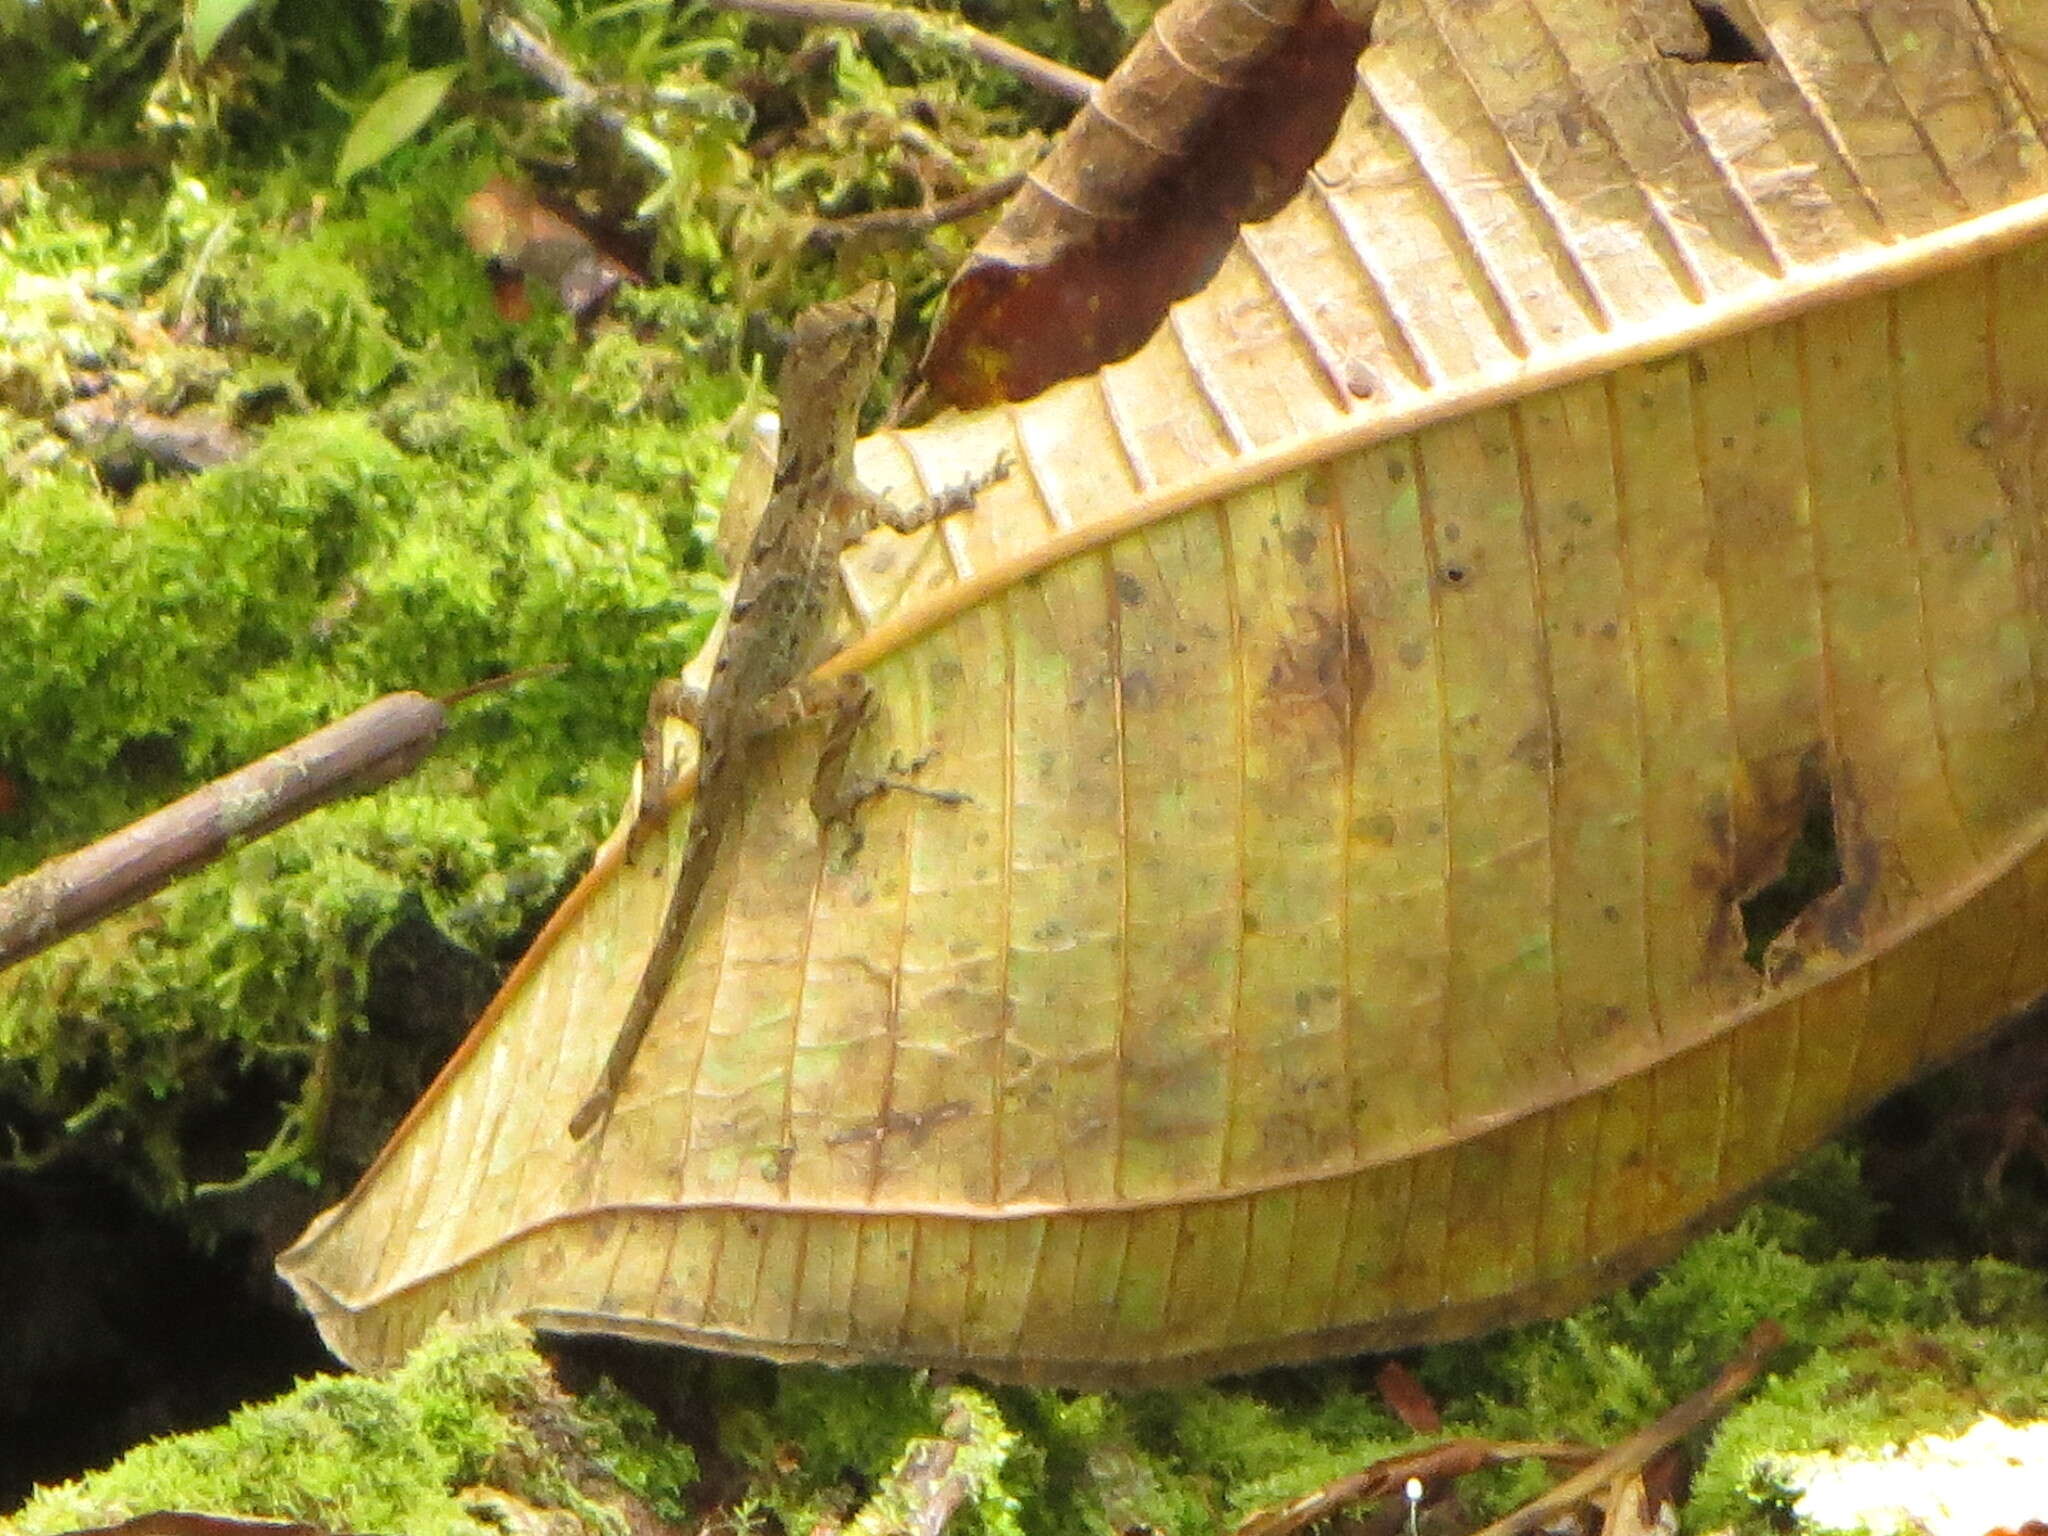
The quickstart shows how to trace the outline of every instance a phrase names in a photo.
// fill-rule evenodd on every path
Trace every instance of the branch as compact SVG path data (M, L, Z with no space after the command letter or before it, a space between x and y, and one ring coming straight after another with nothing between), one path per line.
M446 729L448 706L487 688L499 687L560 668L536 668L499 677L436 700L415 692L391 693L280 750L218 779L77 852L57 857L0 889L0 971L159 891L179 877L330 802L374 790L413 771Z
M1481 1532L1477 1536L1520 1536L1559 1520L1618 1480L1630 1479L1665 1448L1712 1417L1750 1384L1766 1357L1784 1342L1784 1332L1775 1322L1765 1321L1753 1328L1741 1352L1708 1387L1677 1404L1649 1426L1607 1451L1566 1443L1519 1443L1460 1438L1385 1459L1290 1501L1255 1512L1238 1525L1231 1536L1285 1536L1330 1517L1348 1503L1391 1496L1414 1480L1426 1484L1442 1482L1484 1468L1530 1458L1582 1468L1541 1496Z
M1009 71L1038 89L1078 104L1090 101L1099 83L1092 76L962 22L927 15L868 0L708 0L717 8L746 12L812 26L835 26L878 33L900 41L920 42L936 46L961 48L984 62Z
M489 17L488 34L493 45L511 63L561 101L571 114L597 127L622 153L640 159L658 177L668 176L672 170L653 139L633 133L631 120L607 102L544 38L502 10Z
M956 196L917 208L881 210L817 222L806 235L807 243L820 249L831 249L848 242L869 238L882 239L922 233L968 217L1006 201L1025 181L1025 173L1017 173Z

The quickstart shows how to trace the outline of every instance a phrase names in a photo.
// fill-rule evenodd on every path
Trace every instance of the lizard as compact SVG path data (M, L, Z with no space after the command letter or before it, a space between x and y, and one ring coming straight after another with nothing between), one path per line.
M660 826L670 773L662 728L668 717L681 717L697 728L701 742L691 823L661 924L596 1085L568 1123L572 1138L581 1139L609 1115L682 956L721 847L756 781L756 746L777 728L831 709L837 712L810 799L822 829L883 788L918 788L899 779L854 781L843 772L853 733L865 717L870 697L864 679L846 677L820 697L803 684L830 638L828 616L838 592L840 554L878 525L907 533L972 506L974 493L1008 471L1006 459L971 483L906 511L867 491L855 477L853 455L861 407L880 369L894 317L894 291L877 281L846 299L814 305L799 316L776 381L782 420L772 487L739 570L727 623L708 684L699 693L673 677L657 684L649 700L638 811L627 837L627 858ZM942 791L919 790L940 800L960 800Z

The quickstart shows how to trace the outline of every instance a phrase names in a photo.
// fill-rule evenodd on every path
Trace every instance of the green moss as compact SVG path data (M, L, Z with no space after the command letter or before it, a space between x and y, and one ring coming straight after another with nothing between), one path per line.
M167 1200L235 1166L193 1163L189 1127L251 1075L289 1084L362 1015L368 959L403 913L422 909L456 944L497 956L569 878L616 811L650 678L678 665L700 638L712 608L697 535L729 462L724 426L749 384L658 337L603 340L596 362L565 328L510 339L473 264L443 228L439 263L418 257L411 282L373 291L360 253L394 236L389 194L295 237L276 228L201 257L170 216L94 224L90 208L36 190L22 242L0 257L0 326L44 336L46 366L13 373L12 403L49 411L87 360L159 407L264 394L288 407L241 458L195 477L147 483L126 503L112 499L32 415L18 415L23 484L0 502L0 603L15 643L0 649L0 767L22 791L22 808L0 824L0 879L94 836L396 688L441 693L511 668L563 662L569 675L466 707L424 770L372 799L322 811L0 980L0 1088L50 1128L31 1150L61 1146L57 1122L84 1120L146 1186ZM172 246L191 253L192 270L158 274L166 304L196 285L229 347L162 344L80 285L38 275L61 258L104 273L141 269ZM585 372L616 373L620 354L636 360L636 418L590 407ZM488 388L489 370L513 343L527 351L535 403L524 409ZM450 165L410 186L419 207L444 210L476 171ZM464 305L476 332L430 330Z
M497 1528L474 1510L482 1484L530 1505L567 1510L583 1529L614 1535L630 1528L620 1496L674 1519L697 1469L689 1451L656 1431L644 1411L609 1392L572 1401L561 1394L523 1333L508 1327L439 1332L389 1378L314 1377L273 1402L245 1409L215 1430L150 1442L102 1473L37 1493L4 1529L25 1536L104 1523L163 1508L224 1511L302 1521L334 1530L403 1531L415 1536L481 1536Z

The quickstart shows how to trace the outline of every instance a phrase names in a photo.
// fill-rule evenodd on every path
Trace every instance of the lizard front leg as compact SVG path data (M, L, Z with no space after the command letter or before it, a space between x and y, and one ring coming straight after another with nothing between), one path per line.
M925 498L908 509L896 506L888 498L863 491L864 502L859 516L849 520L846 542L850 544L881 526L902 534L912 533L944 517L971 511L981 492L1010 475L1013 465L1008 452L1003 453L984 471Z

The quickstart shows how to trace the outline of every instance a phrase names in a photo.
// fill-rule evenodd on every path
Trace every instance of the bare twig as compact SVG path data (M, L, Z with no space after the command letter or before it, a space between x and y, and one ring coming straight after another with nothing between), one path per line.
M831 220L820 220L808 233L807 242L816 248L829 249L858 239L884 239L922 233L968 217L1004 202L1025 182L1024 173L1017 173L959 195L917 208L880 210Z
M715 6L813 26L835 26L878 33L898 40L961 48L982 61L1008 71L1041 90L1079 104L1089 100L1099 84L1092 76L954 19L931 16L865 0L709 0Z
M566 663L549 663L515 670L472 683L441 696L438 702L445 707L451 707L484 694L500 691L523 682L558 676L568 668Z
M507 60L563 102L571 114L597 127L622 153L639 158L659 179L673 171L654 138L633 132L630 118L611 106L544 38L504 11L493 13L487 26L491 42Z
M1252 1514L1237 1527L1232 1536L1285 1536L1331 1516L1346 1504L1396 1495L1412 1478L1426 1484L1463 1476L1481 1468L1532 1458L1581 1469L1546 1493L1481 1532L1477 1536L1522 1536L1573 1510L1608 1487L1634 1481L1645 1466L1678 1439L1715 1415L1751 1382L1764 1361L1785 1340L1782 1328L1767 1320L1752 1330L1739 1354L1707 1388L1677 1404L1649 1426L1607 1451L1566 1443L1521 1443L1462 1438L1386 1459L1293 1500Z
M332 801L371 791L416 769L446 728L447 706L480 692L560 669L536 668L489 680L437 700L412 691L389 694L278 751L216 780L79 851L53 859L0 889L0 971L165 887L179 877Z
M1362 1500L1384 1498L1401 1492L1412 1478L1425 1483L1446 1481L1484 1468L1532 1458L1568 1466L1589 1464L1602 1453L1592 1447L1569 1443L1494 1442L1468 1436L1385 1459L1287 1502L1255 1512L1237 1526L1232 1536L1284 1536L1332 1516L1343 1507Z
M1636 1474L1663 1449L1716 1415L1750 1384L1770 1354L1784 1343L1785 1332L1775 1321L1765 1320L1752 1329L1741 1350L1708 1387L1681 1401L1647 1427L1624 1440L1557 1486L1481 1531L1477 1536L1523 1536L1587 1501L1616 1480Z

